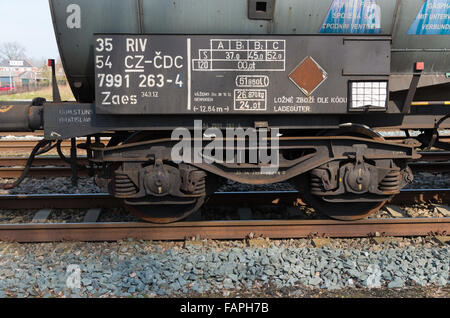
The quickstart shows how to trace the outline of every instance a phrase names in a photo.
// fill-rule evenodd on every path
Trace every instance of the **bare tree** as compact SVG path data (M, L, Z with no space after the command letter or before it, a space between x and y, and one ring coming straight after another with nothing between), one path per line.
M6 42L0 45L0 58L10 60L18 60L24 58L24 54L26 50L26 48L21 44L17 42Z
M48 60L42 57L32 57L27 59L29 60L27 61L31 62L32 65L38 68L45 64L46 65Z

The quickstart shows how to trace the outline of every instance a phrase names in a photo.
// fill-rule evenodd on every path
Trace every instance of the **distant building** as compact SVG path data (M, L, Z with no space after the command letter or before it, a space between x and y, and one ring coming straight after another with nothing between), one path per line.
M38 68L34 67L29 61L25 60L2 60L4 61L0 61L0 71L11 72L17 75L24 72L37 72Z
M11 82L13 87L18 87L34 85L39 79L38 73L38 68L34 67L29 61L25 60L4 60L0 62L0 88L11 87Z

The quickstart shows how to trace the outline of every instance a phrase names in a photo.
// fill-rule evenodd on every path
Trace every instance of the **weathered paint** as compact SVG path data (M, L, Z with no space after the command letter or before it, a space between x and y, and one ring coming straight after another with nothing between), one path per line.
M447 0L426 0L413 23L409 29L407 34L418 35L450 35L450 2Z
M375 0L334 0L319 32L321 33L334 34L377 34L381 32L381 9Z
M318 35L335 0L280 0L276 2L274 20L250 20L247 15L247 0L120 0L49 0L57 39L63 63L75 96L82 102L92 102L94 98L94 82L93 37L94 33L177 34L314 34ZM450 71L450 34L407 34L423 7L425 0L379 0L373 1L365 0L364 3L376 4L380 8L379 25L379 35L392 35L392 43L391 74L412 74L415 61L423 61L425 66L424 74L444 74ZM449 4L450 0L439 0Z

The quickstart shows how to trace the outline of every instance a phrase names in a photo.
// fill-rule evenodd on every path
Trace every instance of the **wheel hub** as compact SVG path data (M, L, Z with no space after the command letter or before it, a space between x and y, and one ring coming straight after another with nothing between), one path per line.
M143 183L144 185L145 191L148 195L159 196L163 196L169 194L171 181L171 177L169 173L168 168L174 168L169 170L172 170L176 168L170 167L165 168L163 164L162 160L158 159L153 166L149 166L144 169ZM173 174L175 172L169 171ZM177 178L173 178L174 180Z
M355 220L363 218L373 213L383 206L393 195L399 193L401 188L412 179L412 174L405 161L390 159L386 157L379 159L365 160L369 153L373 156L377 148L367 148L371 144L360 141L353 146L354 153L348 153L347 159L338 158L293 179L294 184L301 191L301 195L305 202L312 206L315 210L335 219L344 220ZM345 135L382 141L382 137L369 132L367 133L361 128L355 131L348 128L329 134L339 136Z
M359 194L365 193L369 190L369 186L371 177L370 171L362 167L351 167L346 171L345 176L345 184L348 191Z

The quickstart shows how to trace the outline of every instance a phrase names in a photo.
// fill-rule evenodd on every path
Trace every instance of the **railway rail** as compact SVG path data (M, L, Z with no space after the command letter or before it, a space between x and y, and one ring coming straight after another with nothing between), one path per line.
M223 221L185 221L161 225L142 222L98 222L78 223L0 224L0 240L23 242L45 242L65 240L92 241L113 241L132 237L141 239L158 240L182 240L193 236L216 239L242 239L252 235L274 238L296 238L314 235L334 237L362 237L371 236L376 232L389 236L408 236L427 235L431 233L450 233L450 218L396 218L394 219L369 219L349 222L324 219L312 220L255 220ZM63 194L41 195L0 195L0 209L43 209L48 208L65 209L112 208L119 207L121 202L107 193L69 195ZM206 206L242 206L243 201L245 206L282 204L290 206L304 204L298 191L251 191L249 192L217 192L209 200ZM393 204L428 203L430 202L450 203L450 189L431 189L423 190L409 189L403 190L389 202ZM47 177L68 177L73 174L68 163L55 156L36 157L28 174L32 178ZM421 152L422 158L418 161L410 164L413 171L443 172L450 171L450 152L444 151ZM0 161L0 178L15 178L20 176L27 159L22 157L2 157ZM9 150L30 150L37 141L17 140L0 141L0 152L3 144ZM79 176L88 176L88 170L78 170ZM79 164L87 164L86 157L79 157ZM70 149L70 141L62 145L64 149Z
M45 208L66 209L105 208L111 208L120 207L120 200L113 197L106 193L93 193L91 194L22 194L0 195L0 209L41 209ZM207 202L207 206L221 206L225 205L232 206L271 205L275 204L298 205L304 205L299 192L295 190L289 191L252 191L230 192L217 192L212 195ZM425 203L429 202L446 203L450 203L450 189L403 189L400 193L392 198L390 203L398 205L402 204Z
M9 151L16 151L31 152L32 150L36 145L39 140L38 139L34 140L27 140L4 139L0 140L0 152ZM65 140L61 142L61 149L64 150L70 150L71 145L70 140ZM79 139L77 139L77 144L81 143L86 141Z
M435 233L449 232L450 228L450 218L424 218L402 219L376 219L360 220L351 222L330 220L275 220L227 221L207 221L193 222L185 221L168 224L154 224L139 222L93 223L37 224L0 224L0 240L22 242L49 242L65 240L88 241L113 241L131 238L149 240L182 240L192 237L199 237L203 239L244 239L250 236L273 238L300 238L314 235L332 237L361 237L372 236L377 232L387 236L423 236Z
M154 224L142 222L95 222L95 219L88 222L72 223L37 223L15 224L0 224L0 240L23 242L46 242L66 240L89 241L112 241L130 238L150 240L182 240L192 237L215 239L244 239L248 237L285 238L296 238L314 236L341 237L362 237L373 236L377 232L384 236L419 236L450 233L450 216L439 218L387 218L369 219L354 221L339 221L326 219L306 220L260 220L204 221L184 221L168 224ZM58 195L0 195L0 209L78 208L84 209L117 207L118 201L105 194L89 194L69 195L62 194ZM232 205L242 207L245 201L246 205L283 204L298 205L303 203L297 191L254 191L250 192L216 192L209 201L208 206ZM433 189L429 190L404 190L390 202L394 204L402 204L416 202L431 202L446 203L450 202L450 189Z

